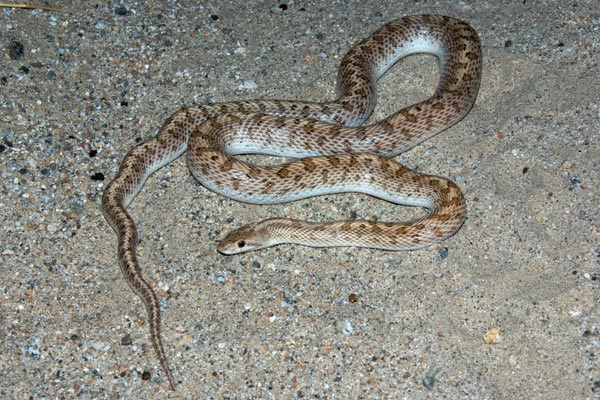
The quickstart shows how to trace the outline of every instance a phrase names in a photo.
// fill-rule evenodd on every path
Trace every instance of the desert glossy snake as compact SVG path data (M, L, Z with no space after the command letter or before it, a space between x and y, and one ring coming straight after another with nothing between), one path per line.
M278 218L247 225L229 234L218 246L219 251L230 254L283 243L296 243L312 246L356 246L395 250L415 249L443 240L456 232L463 223L466 213L465 199L456 184L444 178L417 173L389 159L455 124L467 114L476 99L481 77L481 49L477 34L468 24L452 17L437 15L408 16L390 22L353 47L342 60L338 73L338 99L332 102L312 103L297 101L257 100L198 105L178 111L167 120L154 138L132 149L124 158L116 176L107 186L102 199L102 211L118 236L118 256L122 270L131 287L144 301L149 317L151 338L159 360L173 390L175 384L162 343L159 303L153 289L144 279L136 256L137 234L134 222L125 209L141 189L149 175L187 151L188 163L193 174L204 186L216 192L240 201L263 204L286 202L316 195L351 191L365 193L399 204L425 207L430 211L425 217L405 222L378 222L358 220L317 223ZM403 109L383 120L370 126L361 126L373 109L376 99L376 81L398 60L412 53L428 53L438 57L440 78L435 94L427 100ZM301 159L273 167L256 166L239 161L233 156L248 153L295 157Z

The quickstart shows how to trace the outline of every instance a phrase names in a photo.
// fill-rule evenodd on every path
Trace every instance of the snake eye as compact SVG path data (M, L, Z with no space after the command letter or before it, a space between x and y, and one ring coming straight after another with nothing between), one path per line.
M246 246L246 242L242 240L243 241L239 241L237 244L238 248L242 248Z

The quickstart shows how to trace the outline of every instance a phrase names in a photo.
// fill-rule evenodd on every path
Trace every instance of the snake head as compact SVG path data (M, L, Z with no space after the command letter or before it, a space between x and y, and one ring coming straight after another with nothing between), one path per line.
M257 250L275 245L268 237L265 227L261 226L261 223L251 224L245 225L229 233L217 246L217 250L221 253L227 255L232 255Z

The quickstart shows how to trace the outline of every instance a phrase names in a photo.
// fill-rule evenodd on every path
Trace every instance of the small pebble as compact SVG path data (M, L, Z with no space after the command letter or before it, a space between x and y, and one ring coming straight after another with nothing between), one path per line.
M256 89L257 87L257 85L255 81L251 79L244 81L244 83L238 87L241 89L250 90L252 91Z
M121 345L125 345L128 346L133 344L130 334L125 334L121 339Z
M443 260L447 258L449 250L448 251L448 247L443 247L439 249L438 254L439 260Z
M127 8L123 6L120 6L116 8L114 12L116 15L125 16L131 13L127 10Z
M352 321L345 319L343 325L341 329L341 332L347 335L353 333L355 330L351 322Z
M17 41L12 41L8 46L8 51L9 57L13 60L19 60L23 58L24 54L24 48L23 44Z
M433 368L431 368L426 374L424 378L423 379L422 383L425 388L430 390L434 387L437 382L436 375L437 375L437 371Z
M60 227L58 224L54 223L49 223L46 228L46 229L48 233L53 234L57 232L60 228Z
M501 332L500 328L496 327L492 327L484 336L484 342L487 344L496 344L501 343L502 339Z

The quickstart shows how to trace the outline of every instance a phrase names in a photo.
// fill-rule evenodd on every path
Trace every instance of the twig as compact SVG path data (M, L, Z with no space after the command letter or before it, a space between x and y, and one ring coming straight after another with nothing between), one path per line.
M52 11L61 12L65 12L67 11L59 8L39 5L19 4L1 3L0 2L0 7L14 8L29 9L38 9Z

